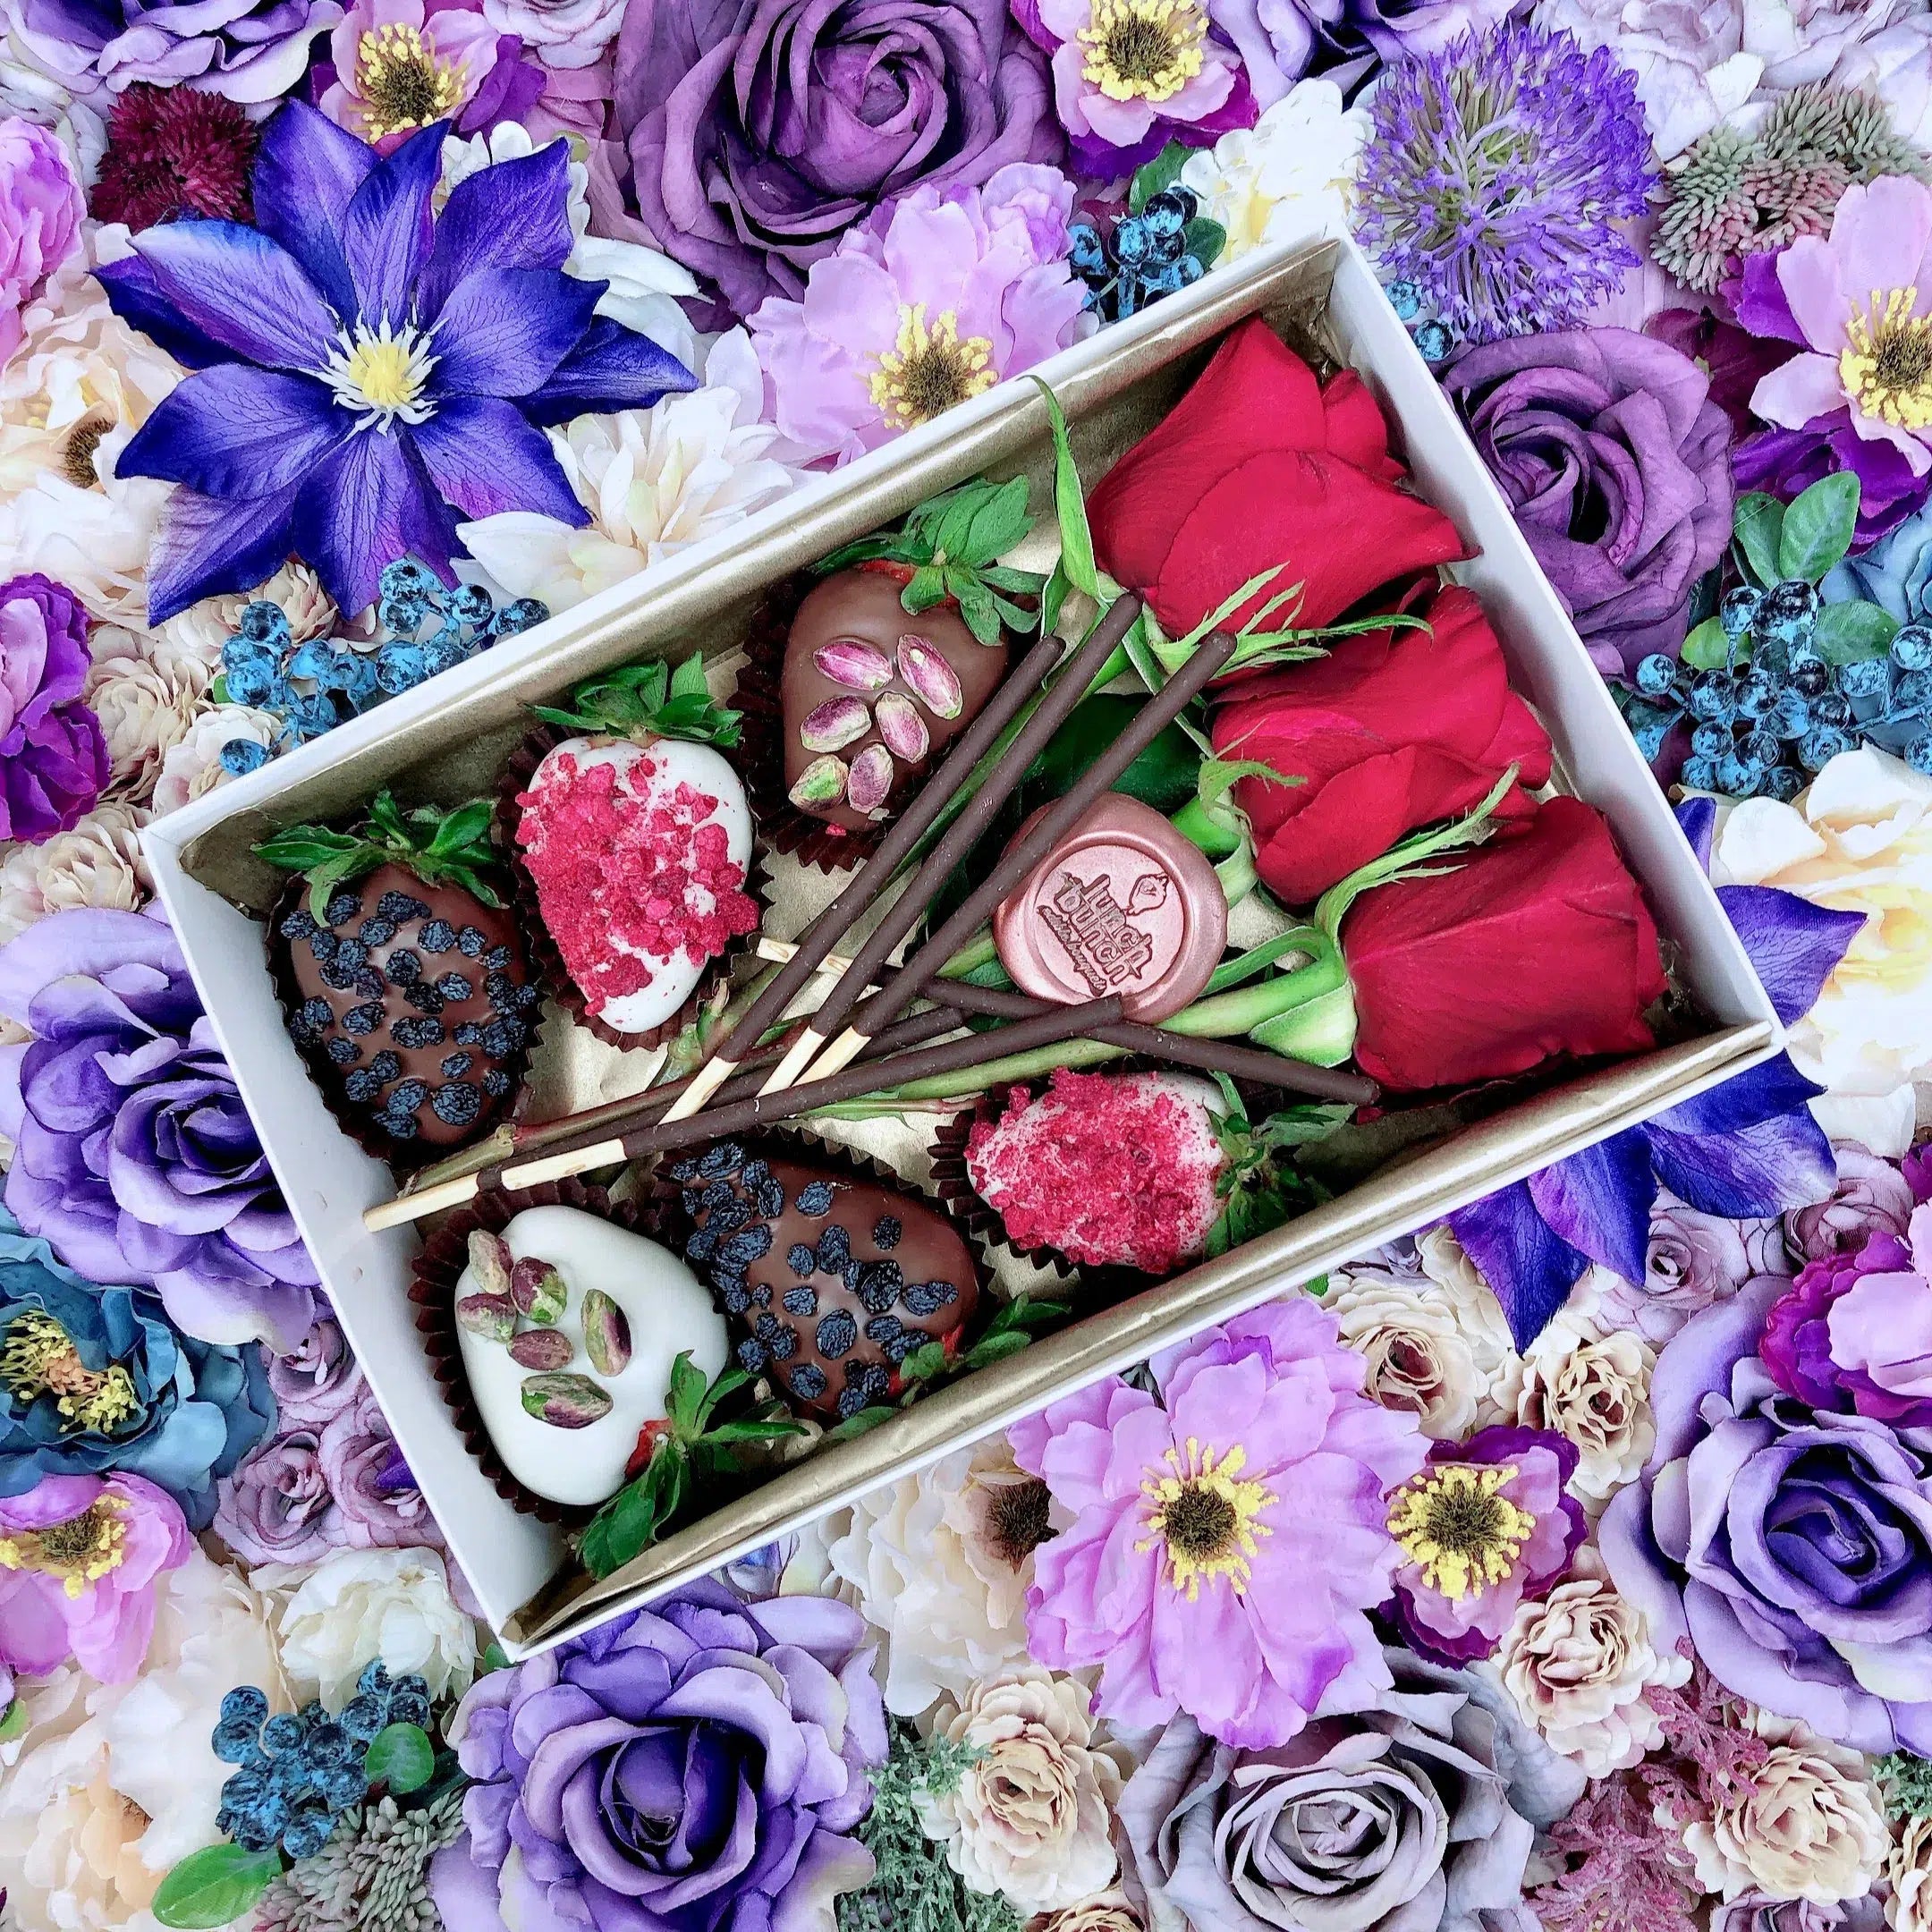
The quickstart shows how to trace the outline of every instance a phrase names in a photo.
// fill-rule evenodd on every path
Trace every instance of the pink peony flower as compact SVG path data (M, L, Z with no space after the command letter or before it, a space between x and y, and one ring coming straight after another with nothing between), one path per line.
M81 191L58 139L50 131L24 118L0 118L0 365L9 360L23 338L21 313L74 251L85 210Z
M318 103L329 118L387 154L419 127L447 120L466 134L499 118L516 119L543 89L535 69L521 72L520 46L465 0L356 0L330 34L329 65L317 70Z
M750 318L750 332L766 378L767 414L792 447L781 453L792 461L843 463L1047 357L1082 333L1085 291L1067 267L1067 228L1075 191L1056 170L1021 162L996 170L984 187L919 188L846 234L835 253L813 266L802 301L768 298Z
M102 1682L128 1682L140 1669L155 1623L155 1579L185 1563L194 1547L182 1509L165 1491L143 1478L124 1471L106 1476L48 1476L25 1494L0 1499L0 1663L30 1674L46 1674L72 1659Z
M1932 191L1911 178L1889 177L1846 190L1834 215L1829 240L1807 235L1776 257L1776 275L1791 317L1808 349L1761 378L1752 394L1750 408L1768 421L1793 430L1849 405L1852 428L1861 439L1890 443L1917 476L1932 470Z
M1103 1665L1098 1709L1123 1725L1158 1725L1185 1709L1209 1735L1233 1745L1267 1749L1294 1736L1317 1715L1368 1706L1392 1682L1366 1611L1387 1599L1401 1552L1386 1529L1388 1491L1417 1473L1426 1445L1411 1416L1383 1410L1362 1395L1363 1360L1340 1343L1335 1319L1309 1300L1271 1303L1156 1360L1162 1401L1112 1378L1016 1425L1009 1434L1019 1466L1044 1479L1056 1501L1075 1514L1070 1529L1038 1548L1027 1621L1034 1657L1059 1669Z

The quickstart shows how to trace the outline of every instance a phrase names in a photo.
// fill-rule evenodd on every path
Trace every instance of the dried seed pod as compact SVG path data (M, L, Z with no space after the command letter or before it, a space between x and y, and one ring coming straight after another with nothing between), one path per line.
M964 705L962 683L950 661L926 639L909 632L900 637L896 649L898 675L935 716L948 721L959 717Z
M875 691L883 688L893 677L893 665L881 651L856 639L836 639L818 647L812 655L816 667L830 681L853 691Z
M852 697L839 697L826 700L809 713L800 726L801 741L805 750L815 752L834 752L866 734L871 724L870 714L862 700Z
M460 1327L482 1339L500 1343L508 1343L514 1332L518 1309L508 1293L480 1292L460 1297L455 1303L455 1316Z
M470 1233L467 1244L468 1261L479 1290L486 1294L503 1296L509 1293L513 1262L509 1248L498 1233L479 1228Z
M609 1413L614 1404L609 1393L589 1377L575 1373L546 1372L529 1376L521 1385L520 1397L524 1411L535 1419L558 1428L577 1429L589 1426Z
M885 743L896 757L911 764L925 758L931 744L928 728L911 699L890 691L878 699L877 711L878 731Z
M847 787L847 800L853 809L874 819L885 817L885 803L892 787L894 773L892 753L884 743L876 743L867 747L852 765Z
M787 794L792 801L804 809L833 804L845 796L848 779L848 768L843 760L835 756L826 755L817 758L801 772Z
M623 1309L609 1295L597 1289L586 1292L582 1308L582 1322L585 1349L593 1368L600 1374L614 1377L623 1373L632 1358L630 1321Z
M552 1263L537 1257L526 1257L515 1262L511 1273L511 1294L517 1309L529 1321L544 1326L555 1325L565 1309L567 1296L563 1278Z
M569 1338L555 1327L530 1329L513 1337L509 1344L510 1356L522 1367L536 1371L553 1371L565 1368L576 1351Z

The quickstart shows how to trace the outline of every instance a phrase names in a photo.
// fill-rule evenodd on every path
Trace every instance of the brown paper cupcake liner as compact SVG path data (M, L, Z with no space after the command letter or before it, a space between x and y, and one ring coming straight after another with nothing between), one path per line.
M623 1051L653 1049L674 1038L696 1019L709 997L731 977L736 962L756 944L757 933L738 938L708 962L684 1004L669 1019L645 1031L625 1034L588 1012L586 996L573 979L543 918L535 882L516 843L517 795L527 790L538 765L549 751L573 736L589 735L545 723L531 731L514 750L496 790L496 838L506 852L513 883L513 903L534 969L555 1004L602 1042ZM754 804L754 863L759 823ZM748 864L747 893L756 897Z
M446 1159L473 1145L506 1123L521 1121L531 1104L528 1069L547 1016L542 1013L530 1023L523 1048L503 1066L518 1083L509 1108L460 1142L431 1146L396 1140L369 1120L361 1119L342 1091L343 1072L323 1053L289 1037L340 1129L365 1153L386 1163L396 1174L408 1174ZM264 932L265 958L284 1021L301 1006L305 997L293 979L292 950L278 930L286 913L304 902L307 882L298 875L292 878L271 909Z
M517 1213L538 1207L562 1206L582 1209L614 1225L671 1245L659 1228L657 1204L648 1199L613 1203L606 1191L568 1179L521 1191L491 1191L445 1219L428 1239L417 1258L409 1295L435 1379L469 1453L502 1498L521 1513L567 1529L580 1529L597 1513L594 1507L565 1505L537 1495L513 1479L499 1456L472 1395L463 1367L454 1309L457 1284L468 1263L467 1239L478 1228L498 1233Z

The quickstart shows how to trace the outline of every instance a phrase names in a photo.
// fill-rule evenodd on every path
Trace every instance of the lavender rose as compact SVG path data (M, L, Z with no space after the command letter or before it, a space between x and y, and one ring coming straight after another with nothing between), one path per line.
M271 1172L171 930L161 918L109 910L72 909L45 917L0 950L0 1013L33 1036L24 1043L0 1047L0 1130L16 1143L4 1198L24 1229L48 1241L64 1262L93 1279L155 1287L177 1326L207 1341L294 1346L314 1319L316 1273Z
M549 69L576 70L592 66L618 31L624 12L623 0L482 0L483 17L501 34L516 36Z
M312 1563L347 1541L340 1533L339 1514L322 1465L318 1434L311 1428L297 1428L260 1445L220 1486L213 1527L231 1550L247 1564Z
M868 1769L883 1762L887 1743L883 1705L858 1612L832 1599L794 1595L748 1606L716 1581L701 1580L672 1597L519 1665L482 1677L463 1699L450 1733L463 1769L477 1781L463 1800L468 1836L436 1860L431 1891L445 1922L454 1928L492 1924L634 1927L691 1924L716 1932L760 1932L829 1922L831 1898L870 1882L874 1860L851 1834L871 1805Z
M1830 1196L1817 1205L1788 1211L1784 1218L1784 1233L1793 1252L1807 1262L1860 1248L1871 1234L1882 1232L1903 1237L1914 1207L1912 1191L1897 1167L1850 1140L1833 1143L1839 1179Z
M54 134L29 119L0 119L0 366L9 360L22 339L21 311L73 251L86 209L81 191L62 145Z
M646 225L665 250L716 284L730 309L746 317L767 296L801 297L807 271L873 208L917 186L978 185L1011 161L1057 162L1062 153L1046 60L1010 18L1004 0L933 0L911 9L894 0L630 0L616 47L615 116L628 151L629 184Z
M284 1428L320 1428L355 1402L364 1385L360 1369L337 1322L326 1317L317 1320L292 1352L269 1358L267 1376Z
M80 696L89 668L88 617L70 591L44 576L31 572L0 582L0 836L38 843L73 826L93 807L111 775L111 762L99 721Z
M1661 1191L1652 1209L1642 1283L1612 1279L1604 1290L1598 1318L1601 1326L1632 1328L1656 1345L1674 1336L1693 1314L1735 1293L1746 1282L1761 1275L1791 1272L1782 1224L1775 1219L1734 1220L1698 1211L1666 1191Z
M1627 329L1600 328L1508 339L1466 350L1452 363L1444 378L1530 545L1564 603L1600 671L1626 675L1645 655L1682 648L1690 585L1721 558L1731 536L1730 425L1697 365L1664 343Z
M353 1399L322 1431L320 1440L321 1468L344 1520L344 1533L338 1540L357 1546L442 1546L443 1538L405 1459L402 1455L372 1391L363 1382Z

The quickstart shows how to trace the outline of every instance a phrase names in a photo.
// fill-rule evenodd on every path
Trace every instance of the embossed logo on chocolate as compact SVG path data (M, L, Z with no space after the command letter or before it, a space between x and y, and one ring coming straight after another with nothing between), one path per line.
M1140 979L1155 959L1155 938L1136 918L1165 905L1171 889L1165 873L1148 871L1133 880L1124 906L1114 895L1112 878L1106 874L1084 880L1070 870L1062 872L1050 900L1040 903L1039 917L1067 953L1097 997Z

